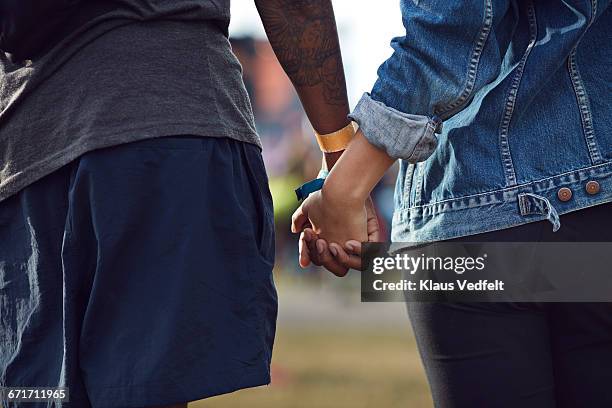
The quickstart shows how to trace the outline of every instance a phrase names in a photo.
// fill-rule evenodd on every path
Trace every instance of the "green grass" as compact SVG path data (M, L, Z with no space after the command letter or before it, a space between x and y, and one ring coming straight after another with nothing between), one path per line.
M190 408L233 408L237 407L260 408L364 408L368 407L385 408L403 407L430 408L432 403L413 337L409 332L398 328L398 331L387 329L379 331L359 329L309 330L302 329L296 330L285 329L278 333L274 356L272 386L238 391L238 392L190 404Z

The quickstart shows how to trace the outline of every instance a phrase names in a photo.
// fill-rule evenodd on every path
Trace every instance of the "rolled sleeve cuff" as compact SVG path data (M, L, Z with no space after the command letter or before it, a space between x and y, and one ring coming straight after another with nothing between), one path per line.
M368 92L364 94L349 117L357 123L368 141L375 146L385 151L391 158L402 159L414 163L426 160L433 153L437 146L436 128L440 125L436 120L420 115L406 114L373 99Z

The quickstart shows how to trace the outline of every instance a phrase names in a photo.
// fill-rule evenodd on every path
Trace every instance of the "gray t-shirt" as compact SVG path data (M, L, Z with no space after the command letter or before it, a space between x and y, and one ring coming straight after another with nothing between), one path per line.
M261 146L254 125L252 110L242 79L240 65L231 50L227 35L229 20L229 0L122 0L113 2L113 8L87 21L42 56L31 61L13 62L0 51L0 201L92 150L148 138L173 135L193 135L207 137L227 137Z

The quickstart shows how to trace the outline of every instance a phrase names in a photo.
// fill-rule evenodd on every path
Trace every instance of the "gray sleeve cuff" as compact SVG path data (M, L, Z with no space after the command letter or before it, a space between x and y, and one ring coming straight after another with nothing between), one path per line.
M371 98L370 93L364 93L354 110L349 116L353 120L358 124L364 135L371 144L385 151L391 158L402 159L414 163L426 160L433 152L437 145L436 129L441 125L437 120L420 115L407 114L399 111Z

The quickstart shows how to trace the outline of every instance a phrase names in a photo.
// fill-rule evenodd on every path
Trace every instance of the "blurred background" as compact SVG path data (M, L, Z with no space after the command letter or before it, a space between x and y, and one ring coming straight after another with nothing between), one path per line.
M400 303L360 303L360 275L353 270L346 278L340 279L317 267L301 269L298 264L297 237L290 233L290 217L297 206L294 190L300 184L315 177L320 167L321 155L313 135L313 131L300 105L299 99L277 61L267 40L252 0L233 0L232 5L232 22L230 29L233 49L243 65L244 79L252 101L258 130L264 147L264 155L274 199L277 234L277 264L274 272L279 296L279 321L274 353L271 385L218 397L192 404L196 408L264 407L269 408L382 407L432 407L431 400L404 305ZM398 0L384 0L377 2L333 0L342 49L350 103L353 108L363 92L370 90L376 79L377 67L393 52L389 44L392 37L401 35L403 30ZM396 169L392 169L374 191L373 197L388 235L393 207L393 191Z

